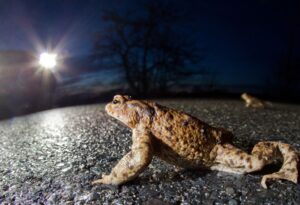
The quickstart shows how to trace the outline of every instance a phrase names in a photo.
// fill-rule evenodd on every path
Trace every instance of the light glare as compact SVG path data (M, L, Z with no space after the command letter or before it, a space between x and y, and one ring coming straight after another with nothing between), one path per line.
M41 66L47 69L51 69L55 67L56 65L56 59L57 55L56 54L44 52L40 56L39 62Z

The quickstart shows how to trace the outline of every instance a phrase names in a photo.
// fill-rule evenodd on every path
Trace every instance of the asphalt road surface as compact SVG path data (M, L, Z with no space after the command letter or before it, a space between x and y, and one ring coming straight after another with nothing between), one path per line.
M300 185L285 181L271 182L268 190L263 189L260 184L262 174L274 171L280 166L270 166L265 168L263 172L245 175L235 175L214 171L208 172L184 170L177 170L172 166L158 159L154 159L147 170L136 180L120 187L108 186L91 186L91 181L95 180L103 173L109 172L114 164L129 150L131 142L131 131L107 115L104 111L104 104L71 107L51 110L3 121L0 122L0 204L162 204L231 204L300 204ZM230 130L235 134L235 144L245 150L250 150L255 143L262 140L280 140L291 144L300 152L300 105L279 104L275 103L273 109L260 110L246 109L241 101L225 100L200 100L173 100L159 101L163 104L183 110L215 126L221 126Z

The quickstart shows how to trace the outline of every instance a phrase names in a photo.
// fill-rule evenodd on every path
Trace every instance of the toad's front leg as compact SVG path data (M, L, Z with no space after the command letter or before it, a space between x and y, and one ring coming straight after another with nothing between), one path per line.
M127 182L135 178L148 166L152 159L153 155L152 147L151 142L151 134L143 131L133 130L133 143L131 151L124 156L117 164L112 170L109 175L103 175L101 179L93 181L92 184L106 184L119 185Z

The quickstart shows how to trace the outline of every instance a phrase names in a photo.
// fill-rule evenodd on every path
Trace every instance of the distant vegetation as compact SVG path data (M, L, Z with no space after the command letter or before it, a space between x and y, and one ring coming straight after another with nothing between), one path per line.
M125 79L128 84L131 91L138 95L146 95L150 93L167 93L172 85L177 84L182 80L193 75L206 75L207 71L201 65L203 57L202 54L190 37L193 34L184 35L182 24L186 19L187 14L183 14L180 9L168 4L160 2L160 4L154 1L149 4L144 4L134 10L119 12L115 10L111 11L104 11L103 20L107 23L108 27L104 33L99 34L96 42L94 51L95 57L103 61L103 66L110 67L119 67L124 73Z

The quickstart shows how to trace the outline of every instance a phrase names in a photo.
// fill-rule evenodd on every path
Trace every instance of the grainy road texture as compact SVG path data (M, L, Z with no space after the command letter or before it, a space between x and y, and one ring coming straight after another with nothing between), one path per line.
M176 170L171 166L155 158L148 169L136 180L120 187L102 186L90 186L91 181L97 178L104 172L109 172L112 167L129 149L131 142L131 131L105 114L103 104L58 109L37 113L0 122L0 204L231 204L300 204L300 184L296 185L286 181L270 183L270 189L264 190L260 185L261 174L277 170L278 166L267 167L264 172L246 175L235 175L218 172L208 172L181 170ZM241 101L221 100L169 100L160 103L183 110L213 125L224 127L232 131L236 135L235 144L248 151L255 143L261 140L281 140L291 144L300 152L300 106L275 103L274 108L263 110L246 109Z

